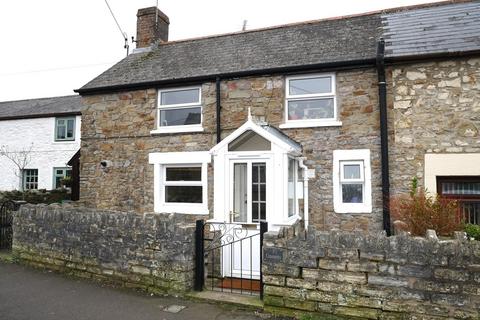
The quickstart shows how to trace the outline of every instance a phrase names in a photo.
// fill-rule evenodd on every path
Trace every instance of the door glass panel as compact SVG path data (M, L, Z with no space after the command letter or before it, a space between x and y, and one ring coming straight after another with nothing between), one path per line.
M233 190L233 221L238 222L247 222L247 163L234 163L234 173Z
M252 192L252 222L258 222L266 219L266 196L265 192L266 188L266 167L265 163L252 163L252 191L255 190L255 192Z

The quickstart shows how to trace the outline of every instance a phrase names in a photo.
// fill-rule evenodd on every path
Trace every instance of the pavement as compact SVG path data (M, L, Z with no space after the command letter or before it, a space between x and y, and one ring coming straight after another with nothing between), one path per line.
M268 314L245 310L228 305L206 303L178 298L151 296L147 294L128 289L110 287L93 282L71 278L57 273L33 269L19 265L0 261L0 320L94 320L98 319L105 320L154 320L192 319L239 320L281 319Z

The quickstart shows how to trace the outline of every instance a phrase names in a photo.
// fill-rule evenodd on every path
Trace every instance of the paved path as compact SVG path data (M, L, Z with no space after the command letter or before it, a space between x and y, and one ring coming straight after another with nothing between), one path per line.
M73 279L50 272L36 270L13 264L4 263L0 261L0 319L11 320L88 320L93 319L110 320L153 320L188 319L201 320L205 319L228 320L247 320L276 319L266 314L257 314L253 312L240 310L229 307L221 307L217 305L167 297L153 297L130 290L102 286L96 283ZM185 306L186 308L177 313L168 312L164 309L173 306Z

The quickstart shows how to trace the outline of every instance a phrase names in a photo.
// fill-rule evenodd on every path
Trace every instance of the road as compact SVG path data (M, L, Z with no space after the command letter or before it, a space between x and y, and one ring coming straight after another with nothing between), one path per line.
M193 301L170 297L158 297L126 289L103 286L97 283L74 279L51 272L37 270L14 264L0 262L0 320L80 320L120 320L125 319L139 320L186 319L247 320L276 319L266 314L262 314L219 305Z

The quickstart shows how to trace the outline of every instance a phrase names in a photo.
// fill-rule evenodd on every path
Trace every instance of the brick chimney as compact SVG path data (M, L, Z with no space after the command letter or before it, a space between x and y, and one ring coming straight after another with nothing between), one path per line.
M149 7L147 8L139 9L137 13L137 24L136 47L141 48L148 47L154 43L159 42L168 42L169 19L167 15L166 15L156 7Z

